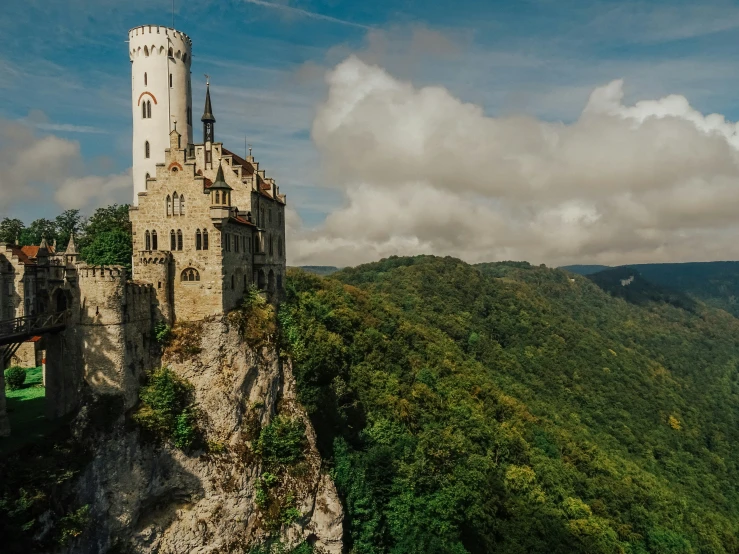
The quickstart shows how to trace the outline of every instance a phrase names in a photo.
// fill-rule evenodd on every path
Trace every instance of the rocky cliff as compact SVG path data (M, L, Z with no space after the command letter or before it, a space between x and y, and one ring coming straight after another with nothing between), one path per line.
M342 549L342 508L332 481L323 468L310 422L297 402L290 361L279 357L276 347L268 345L253 350L245 345L236 328L225 319L180 329L180 340L163 353L162 363L192 384L200 413L205 446L187 454L171 445L143 440L139 429L121 416L114 429L94 446L93 460L80 475L76 488L79 505L89 506L89 523L84 533L66 549L70 552L139 552L182 553L247 552L266 541L278 539L287 550L305 542L319 551L340 553ZM260 431L278 414L305 422L307 442L301 462L266 475L270 486L267 502L264 497L265 468L254 448ZM80 432L89 427L93 412L83 407L76 424Z

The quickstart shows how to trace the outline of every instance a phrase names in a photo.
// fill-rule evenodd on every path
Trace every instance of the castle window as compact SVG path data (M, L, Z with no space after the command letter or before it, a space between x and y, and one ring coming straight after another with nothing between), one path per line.
M203 232L203 250L208 250L208 245L209 247L208 240L208 233L207 229L204 229Z
M171 229L170 234L170 246L171 246L170 250L175 251L177 246L176 239L175 231Z
M187 54L185 54L187 53L183 54L182 58L182 62L185 63L186 63L187 59Z
M215 191L215 198L214 203L216 204L220 204L220 191Z
M273 246L274 242L273 237L270 236L268 239L269 245L269 254L270 256L273 255Z
M142 118L147 118L147 111L146 102L142 102Z
M278 256L282 257L283 253L282 237L278 238Z
M237 254L239 252L240 238L237 234L234 238L234 250Z
M181 230L177 230L177 250L182 251L183 249L183 237L182 232Z
M172 214L172 201L170 195L167 195L166 202L166 210L167 216L171 216Z
M196 230L196 250L201 250L202 248L202 235L200 229Z
M149 100L146 101L147 111L147 118L151 118L151 101Z
M185 198L183 194L181 197L180 195L180 204L179 215L185 215Z
M157 238L157 233L154 229L152 232L152 250L156 250L158 249Z
M151 239L150 232L147 230L145 233L145 250L149 251L150 249L151 251Z
M144 46L144 53L145 57L148 57L149 55L149 51L147 46Z
M234 290L235 288L235 282L234 275L232 275L231 278L231 290Z
M271 208L268 212L268 221L271 225L272 221L272 212Z
M150 143L147 141L145 141L145 158L150 158Z
M168 50L168 57L173 58L173 49L171 46Z
M179 195L175 192L173 195L173 215L179 215L180 211L180 200Z
M147 75L146 71L144 74L144 85L147 86L148 82Z
M173 77L171 73L169 75L169 87L172 88L173 86Z
M199 273L196 269L192 268L187 268L182 271L181 276L181 281L186 282L191 282L200 281Z

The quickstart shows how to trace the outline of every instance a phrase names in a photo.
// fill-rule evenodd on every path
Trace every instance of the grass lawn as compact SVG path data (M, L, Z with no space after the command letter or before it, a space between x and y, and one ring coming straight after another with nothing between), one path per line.
M11 436L0 439L0 453L4 454L15 450L27 443L36 441L42 438L50 431L56 428L55 422L51 422L45 418L45 389L42 384L42 367L27 369L26 381L22 389L14 391L6 390L7 411L11 428Z

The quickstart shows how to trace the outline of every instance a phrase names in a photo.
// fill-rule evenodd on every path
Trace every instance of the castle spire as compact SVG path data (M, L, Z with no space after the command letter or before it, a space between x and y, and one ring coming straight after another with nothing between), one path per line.
M209 88L209 78L206 74L206 95L204 113L200 120L203 122L203 143L214 142L214 125L216 120L212 112L211 102Z
M74 255L78 254L74 240L74 235L72 232L70 235L70 239L66 249L65 254L70 255Z

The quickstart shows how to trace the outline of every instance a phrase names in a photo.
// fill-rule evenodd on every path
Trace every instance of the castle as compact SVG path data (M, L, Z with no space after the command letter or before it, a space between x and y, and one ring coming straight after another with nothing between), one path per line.
M256 286L274 302L281 296L286 268L285 231L286 197L250 154L242 158L216 141L214 112L208 82L204 103L202 143L193 142L190 69L192 42L186 34L166 26L146 25L129 30L128 42L132 73L133 150L133 202L129 212L133 235L132 276L122 267L91 267L81 261L72 237L64 253L44 241L38 246L0 245L0 342L5 331L5 347L0 346L0 370L20 351L25 365L36 365L44 359L48 417L57 417L73 411L86 384L96 393L123 394L128 408L135 403L139 378L157 362L153 328L157 322L197 321L226 313L240 304L248 287ZM3 330L2 322L41 314L63 314L63 326L8 344L10 330ZM0 436L10 432L5 410L4 384L0 381Z
M267 178L252 155L241 158L216 141L214 116L208 83L204 102L202 143L194 143L192 127L192 100L190 75L191 41L187 35L172 29L156 26L141 26L129 31L129 52L132 66L133 164L134 199L130 212L134 245L133 278L156 285L157 295L163 314L169 320L195 320L230 310L238 305L247 287L253 284L275 296L282 290L285 271L285 199L272 178Z

